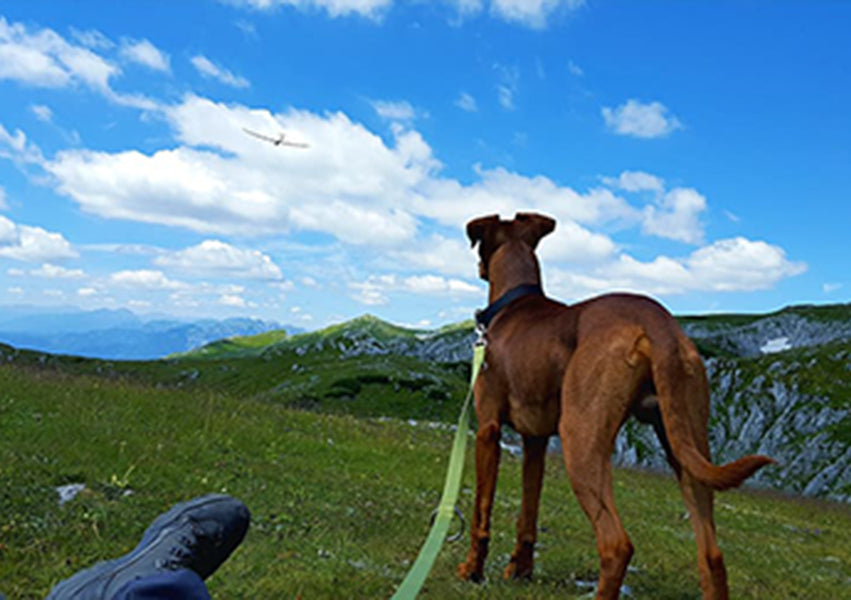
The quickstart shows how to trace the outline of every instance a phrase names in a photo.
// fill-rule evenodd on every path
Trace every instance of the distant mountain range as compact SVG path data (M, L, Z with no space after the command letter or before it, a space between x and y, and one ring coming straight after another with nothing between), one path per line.
M301 333L303 329L271 321L249 318L182 320L163 318L145 319L126 309L113 310L103 309L90 311L67 309L52 312L25 307L14 306L0 308L0 341L16 347L52 353L97 358L135 360L154 359L195 349L211 342L234 336L256 335L275 330L284 330L290 334Z
M467 385L473 328L472 320L434 330L408 330L368 315L318 331L291 335L272 323L247 319L183 323L165 320L142 322L127 310L68 316L43 314L34 319L8 311L0 321L0 340L19 348L36 346L20 340L40 338L44 351L113 358L169 357L165 360L138 362L84 360L22 351L0 344L0 362L11 365L28 365L111 378L131 378L150 385L183 388L205 388L247 399L261 398L301 409L373 417L396 417L414 423L453 422ZM769 454L780 464L761 470L751 483L797 494L851 502L851 303L826 306L798 306L763 315L718 315L678 318L686 333L694 340L706 361L712 392L710 443L716 462L726 462L750 453ZM665 469L663 453L651 429L630 419L617 439L614 458L619 464ZM518 439L506 434L506 449L519 451ZM90 328L96 323L109 324L99 329Z

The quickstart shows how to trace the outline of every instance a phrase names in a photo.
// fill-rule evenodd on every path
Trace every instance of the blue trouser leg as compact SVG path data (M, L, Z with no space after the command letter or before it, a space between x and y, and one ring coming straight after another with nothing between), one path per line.
M131 581L118 590L111 600L212 600L201 577L193 571L186 569L175 571L162 572Z

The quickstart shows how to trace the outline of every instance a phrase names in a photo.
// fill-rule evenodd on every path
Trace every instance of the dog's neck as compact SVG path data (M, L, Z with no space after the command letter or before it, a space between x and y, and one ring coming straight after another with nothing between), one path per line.
M532 249L525 243L516 240L512 240L501 245L494 253L488 263L489 299L489 303L493 303L508 291L521 285L530 284L540 285L540 267Z

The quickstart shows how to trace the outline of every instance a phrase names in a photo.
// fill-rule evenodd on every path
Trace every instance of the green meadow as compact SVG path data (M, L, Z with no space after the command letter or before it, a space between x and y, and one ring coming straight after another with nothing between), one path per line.
M214 598L389 598L406 573L427 533L429 517L439 498L453 433L443 424L454 419L461 402L466 365L427 365L413 359L361 356L329 362L327 355L258 359L246 344L236 349L243 354L142 363L110 363L5 350L16 359L0 369L0 591L10 599L43 598L54 583L95 562L130 551L153 518L174 503L208 492L227 492L248 503L253 523L244 543L208 582ZM734 491L717 495L717 524L734 598L838 598L851 596L851 514L846 506L750 491ZM532 582L504 582L500 577L513 545L513 529L520 502L519 459L504 451L495 507L492 548L485 585L458 582L453 571L464 556L469 538L445 545L421 596L425 598L566 598L587 596L598 565L591 527L573 499L559 455L549 456L542 506L536 575ZM621 515L637 549L625 582L633 598L676 599L699 598L693 534L673 476L618 470L616 488ZM470 511L474 485L470 444L460 503L465 515ZM56 485L84 482L86 489L66 505L59 507ZM268 388L276 371L277 387Z

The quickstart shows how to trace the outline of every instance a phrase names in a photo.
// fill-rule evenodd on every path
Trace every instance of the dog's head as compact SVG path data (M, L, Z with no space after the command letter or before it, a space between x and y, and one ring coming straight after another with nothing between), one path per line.
M465 227L472 246L479 244L479 274L482 279L488 281L488 266L491 258L498 248L510 240L515 240L525 243L533 252L541 238L553 231L555 227L555 219L534 213L517 213L513 220L503 221L496 215L478 218L471 221Z

